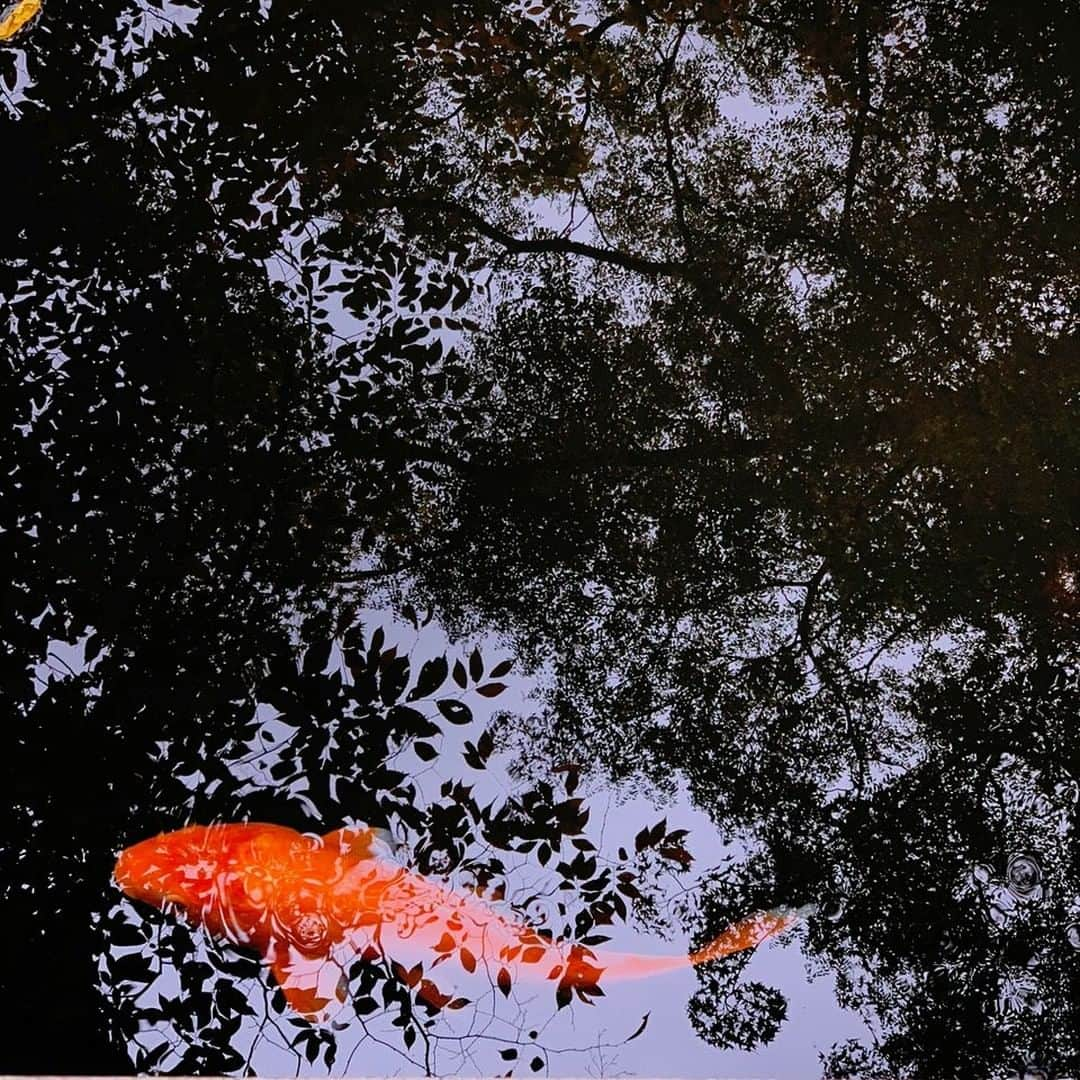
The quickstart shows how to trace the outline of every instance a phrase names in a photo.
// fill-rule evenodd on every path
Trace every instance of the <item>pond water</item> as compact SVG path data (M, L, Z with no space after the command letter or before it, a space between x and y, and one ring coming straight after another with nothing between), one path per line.
M45 1074L595 1076L1058 1080L1080 1073L1080 888L1075 827L1080 786L1080 497L1075 50L1080 24L1073 6L720 0L350 3L339 0L133 0L76 7L23 0L0 11L0 109L9 194L0 254L0 561L8 569L0 618L5 825L0 836L0 892L10 928L0 978L0 1072Z

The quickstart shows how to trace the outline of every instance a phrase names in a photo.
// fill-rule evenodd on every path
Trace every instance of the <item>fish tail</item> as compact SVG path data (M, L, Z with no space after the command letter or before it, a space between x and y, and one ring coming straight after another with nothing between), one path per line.
M813 904L797 908L783 907L749 916L727 928L702 949L690 954L662 955L598 952L586 964L585 972L597 971L601 983L615 981L639 979L681 970L753 948L788 929L816 910Z
M613 953L598 953L595 963L601 973L600 983L613 981L632 980L650 977L688 968L691 964L691 958L686 955L656 955Z

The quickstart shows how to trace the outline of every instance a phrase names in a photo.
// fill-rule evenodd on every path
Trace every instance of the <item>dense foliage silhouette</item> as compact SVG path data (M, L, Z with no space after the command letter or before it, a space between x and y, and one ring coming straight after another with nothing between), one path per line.
M746 857L702 881L674 916L699 935L754 908L818 902L805 937L810 962L837 975L840 998L874 1019L875 1046L840 1045L823 1065L830 1076L943 1076L1079 1069L1080 888L1076 860L1080 461L1077 432L1077 5L769 0L496 3L112 3L73 7L54 0L0 48L8 210L0 261L3 434L0 487L5 791L0 887L12 932L0 978L5 1072L244 1071L236 1036L259 968L236 954L205 955L185 925L115 906L107 879L119 847L188 820L263 819L322 833L350 818L393 824L424 871L500 883L509 849L564 878L569 929L584 937L613 919L656 912L648 865L684 861L665 824L611 866L587 847L577 773L663 795L682 775L694 800ZM469 696L499 683L488 657L413 660L358 611L385 602L416 627L433 610L456 638L502 633L522 670L547 671L542 710L468 734L467 768L512 751L520 791L481 806L462 781L425 803L394 758L440 759L440 731L470 722ZM777 1032L786 1004L775 989L739 980L745 956L706 970L688 1012L701 1037L720 1046L757 1047ZM396 1016L403 1048L434 1072L415 977L360 964L350 991L361 1019L370 1004ZM305 1026L294 1041L313 1068L334 1064L335 1032ZM172 1040L133 1061L128 1050L139 1025L168 1025ZM179 995L138 997L164 967L177 973Z

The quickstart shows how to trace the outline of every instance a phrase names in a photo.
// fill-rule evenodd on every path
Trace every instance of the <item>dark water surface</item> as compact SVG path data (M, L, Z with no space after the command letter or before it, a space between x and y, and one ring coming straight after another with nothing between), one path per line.
M66 4L0 11L4 209L0 246L0 512L3 822L0 881L7 931L0 973L0 1071L48 1073L773 1076L788 1078L1062 1077L1080 1072L1080 888L1075 827L1080 780L1080 468L1077 199L1079 6L1055 0L1022 3L761 0L401 4L290 0ZM455 944L450 962L357 955L341 969L344 1007L331 1024L303 1019L240 937L120 893L111 876L121 849L186 825L247 821L321 834L362 822L388 831L387 860L467 896L479 888L506 916L592 948L685 955L753 912L802 907L806 915L778 938L672 975L587 989L525 986L470 967ZM302 936L324 916L298 908Z

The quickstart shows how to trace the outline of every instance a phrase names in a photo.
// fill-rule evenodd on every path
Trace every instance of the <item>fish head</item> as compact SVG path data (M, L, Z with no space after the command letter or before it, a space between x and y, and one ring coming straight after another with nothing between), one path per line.
M227 849L222 829L213 827L191 826L142 841L123 850L118 857L114 871L114 881L127 896L161 908L171 904L179 904L192 913L200 912L212 903L215 887L226 861Z

